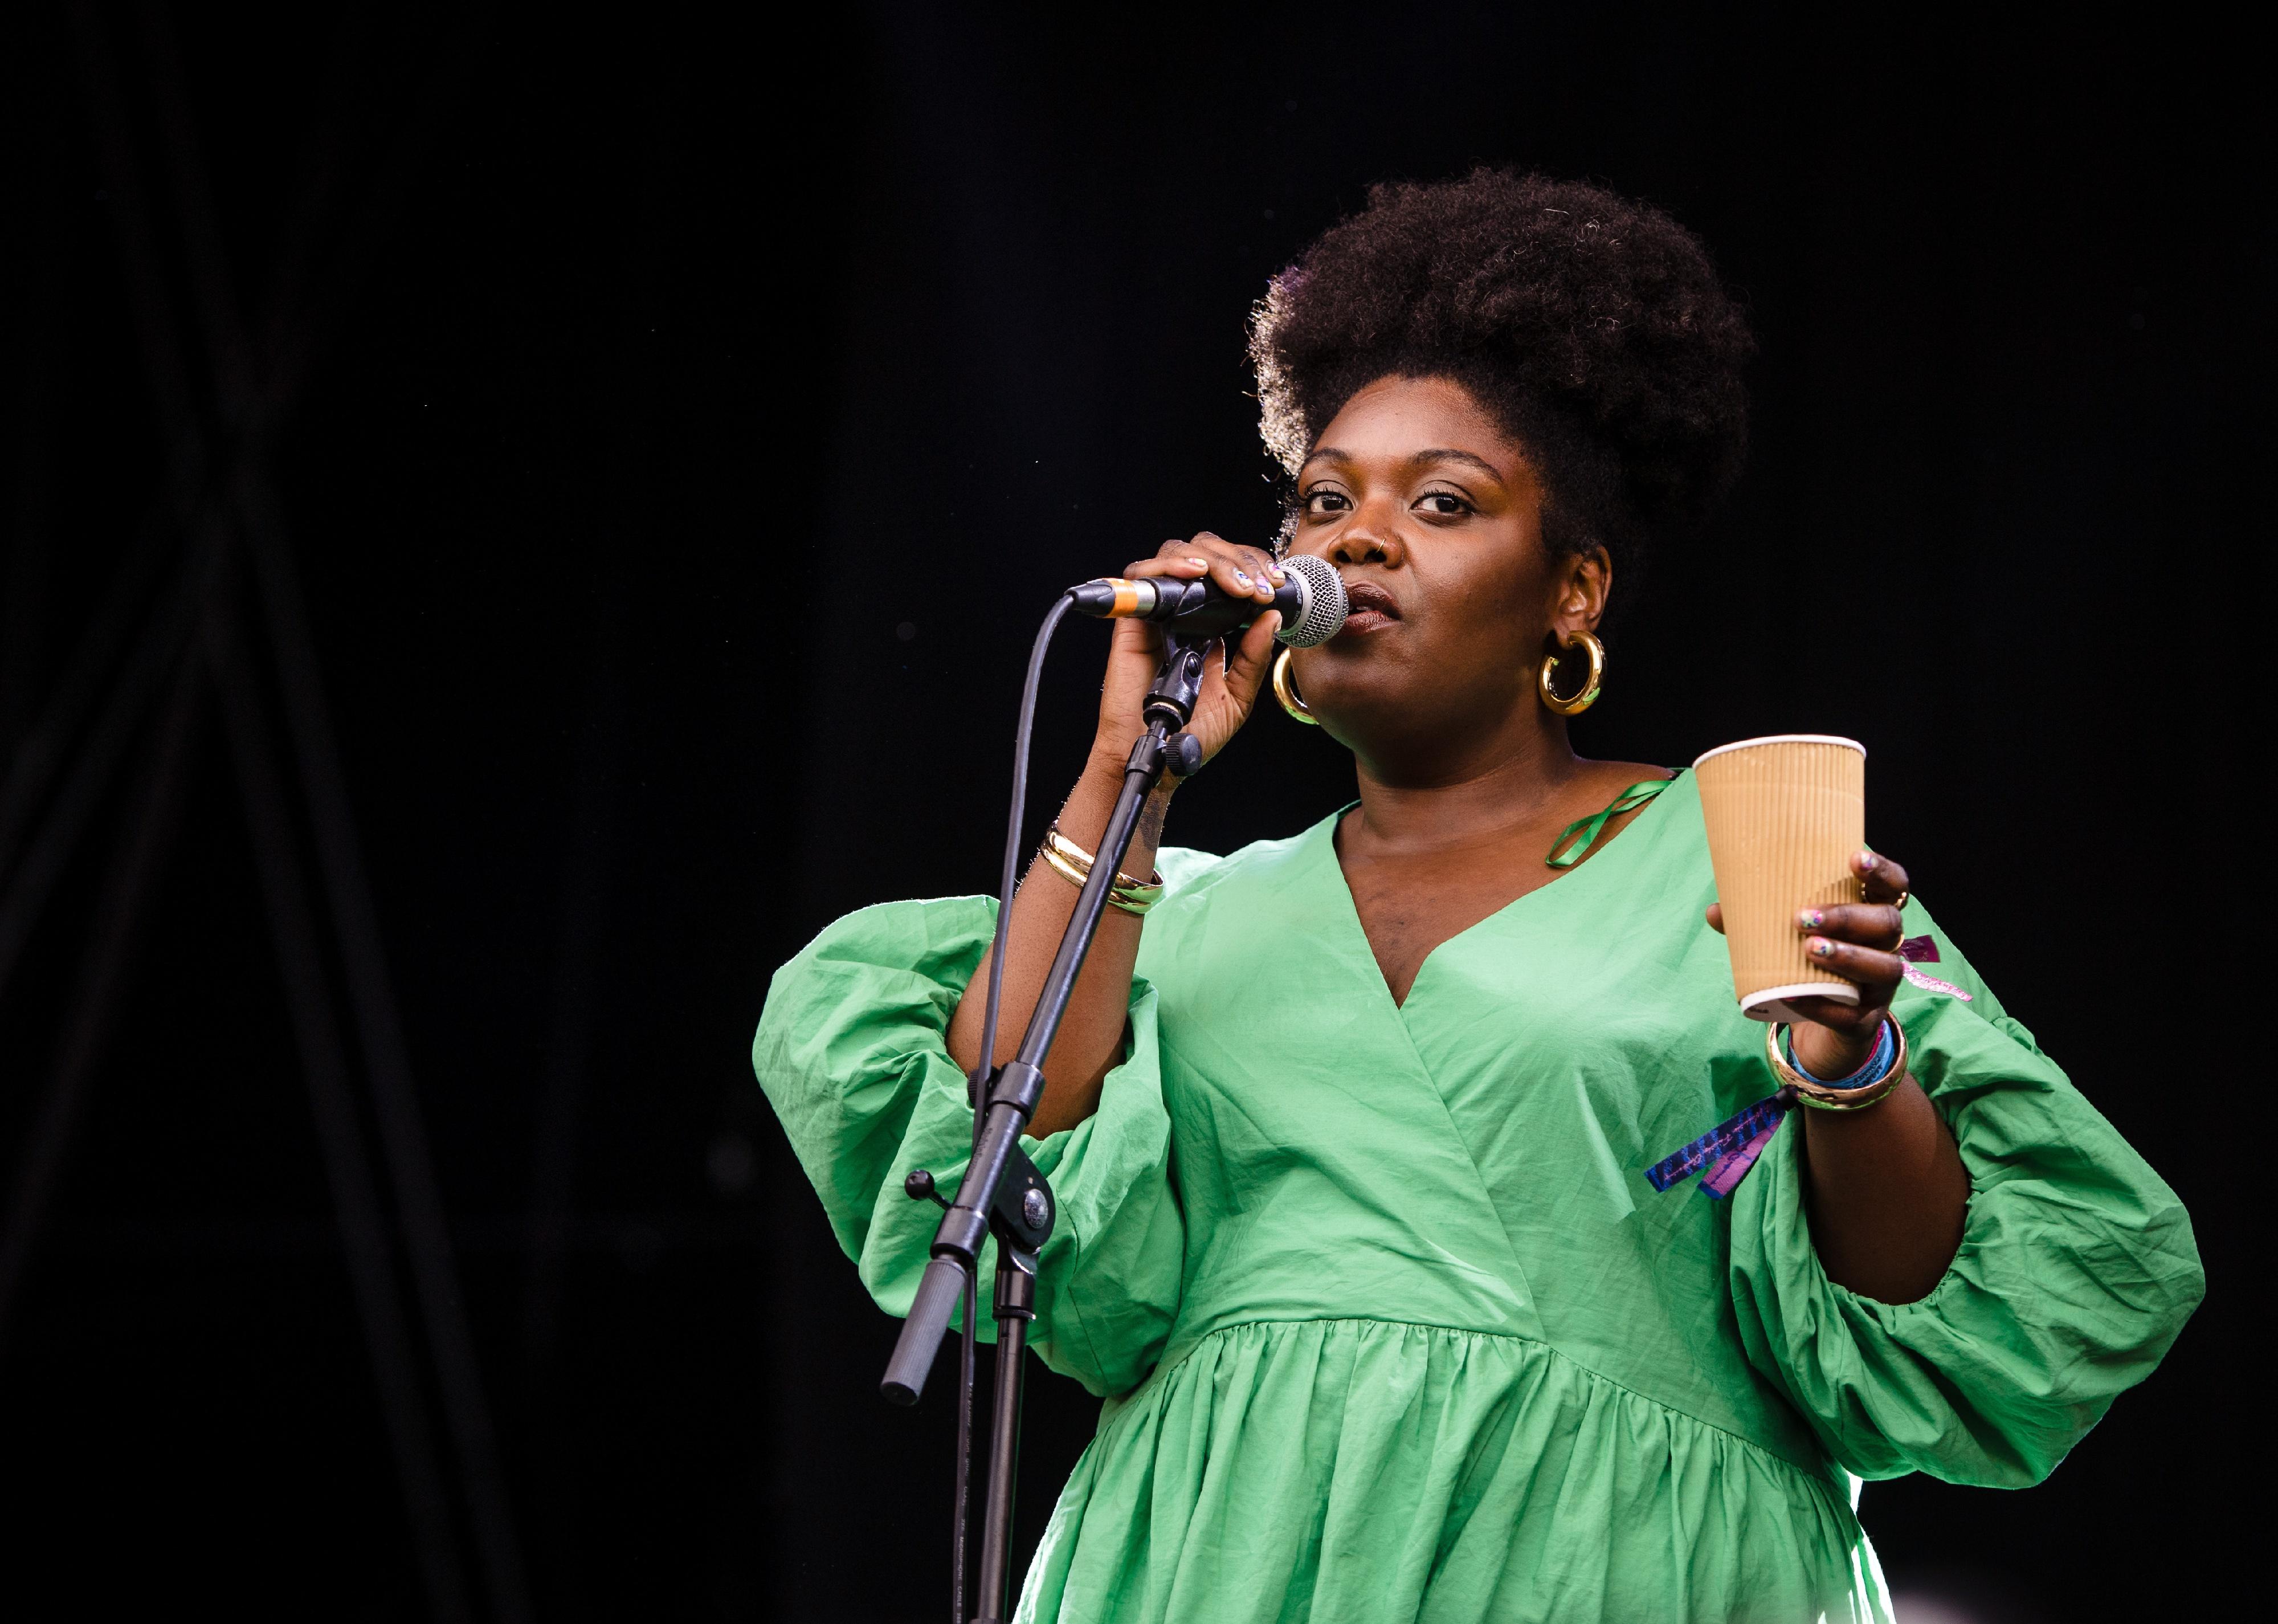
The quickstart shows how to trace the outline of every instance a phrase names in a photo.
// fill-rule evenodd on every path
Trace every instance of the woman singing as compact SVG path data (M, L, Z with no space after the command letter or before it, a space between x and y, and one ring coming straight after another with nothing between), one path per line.
M1855 1008L1816 1000L1790 1030L1793 1067L1869 1107L1793 1112L1743 1177L1670 1183L1664 1159L1774 1089L1760 1027L1736 1011L1696 794L1686 773L1575 755L1566 719L1594 693L1595 628L1640 551L1693 530L1734 477L1744 452L1746 327L1695 239L1659 212L1588 187L1483 171L1454 184L1383 188L1273 284L1252 327L1265 443L1293 479L1285 548L1334 564L1355 611L1334 640L1276 662L1272 615L1228 644L1189 728L1214 754L1269 693L1354 753L1358 798L1304 831L1220 857L1160 844L1176 785L1156 792L1051 1058L1028 1152L1060 1196L1034 1333L1042 1358L1107 1401L1028 1574L1021 1617L1080 1624L1886 1619L1883 1585L1854 1511L1858 1480L1919 1471L1975 1485L2035 1483L2164 1352L2201 1294L2201 1273L2183 1208L1977 977L1887 855L1857 854L1864 901L1798 915L1807 949L1861 989ZM966 898L882 904L835 923L776 977L754 1049L758 1075L871 1291L903 1313L926 1261L936 1212L900 1189L913 1166L952 1176L967 1156L994 905ZM1114 800L1158 655L1152 628L1117 624L1094 748L1013 910L998 1055L1013 1053ZM1129 569L1270 598L1277 555L1202 533Z

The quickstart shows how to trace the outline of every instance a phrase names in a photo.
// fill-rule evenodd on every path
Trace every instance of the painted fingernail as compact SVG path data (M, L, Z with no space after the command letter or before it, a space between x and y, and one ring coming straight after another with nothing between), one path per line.
M1287 577L1283 569L1277 565L1272 568L1268 572L1271 579L1276 586L1286 584Z
M1243 571L1238 569L1234 571L1234 578L1243 589L1248 590L1251 588L1253 585L1250 578Z
M1857 865L1862 873L1871 872L1878 866L1879 859L1870 848L1861 852L1855 860Z
M1813 955L1823 959L1831 956L1835 949L1835 945L1832 941L1823 938L1812 938L1808 943L1808 949Z
M1801 910L1798 915L1800 925L1808 929L1816 930L1823 926L1825 921L1825 915L1823 909L1814 908Z

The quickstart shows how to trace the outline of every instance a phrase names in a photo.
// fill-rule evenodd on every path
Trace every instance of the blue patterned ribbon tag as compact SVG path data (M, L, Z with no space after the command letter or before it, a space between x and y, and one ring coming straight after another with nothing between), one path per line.
M1725 1199L1755 1162L1779 1128L1793 1103L1792 1091L1784 1088L1760 1099L1647 1170L1646 1176L1656 1191L1663 1191L1706 1168L1701 1191L1714 1199Z

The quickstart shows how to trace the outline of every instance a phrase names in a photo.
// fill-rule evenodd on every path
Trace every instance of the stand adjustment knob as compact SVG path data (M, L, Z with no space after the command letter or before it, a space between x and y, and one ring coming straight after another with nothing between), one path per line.
M1166 767L1174 776L1184 778L1198 771L1204 763L1204 753L1199 740L1191 734L1181 731L1165 740Z

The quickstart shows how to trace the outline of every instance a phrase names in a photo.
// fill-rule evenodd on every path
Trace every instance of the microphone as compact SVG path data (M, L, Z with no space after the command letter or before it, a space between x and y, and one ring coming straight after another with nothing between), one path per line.
M1070 589L1072 606L1081 613L1105 618L1136 618L1164 624L1187 637L1220 637L1249 624L1269 609L1280 610L1282 621L1276 640L1291 647L1311 647L1328 641L1342 627L1348 615L1346 591L1335 569L1316 555L1294 554L1278 561L1288 579L1268 603L1228 595L1209 579L1101 578Z

